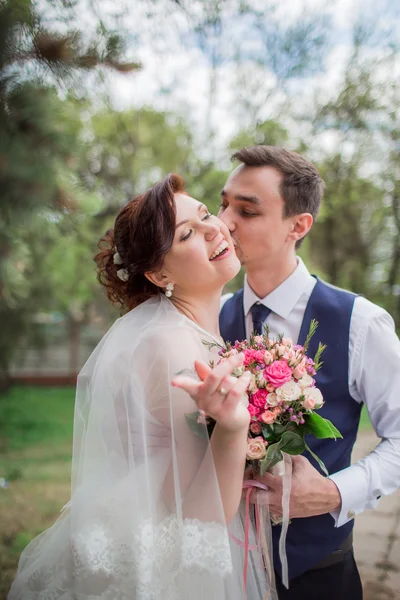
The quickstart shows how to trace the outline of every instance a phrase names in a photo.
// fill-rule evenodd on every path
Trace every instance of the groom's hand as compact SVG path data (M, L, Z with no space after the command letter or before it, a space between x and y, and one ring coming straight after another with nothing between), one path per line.
M298 456L292 456L292 478L290 498L290 518L308 517L335 511L341 508L341 498L340 493L335 483L331 480L321 475L304 456ZM254 474L254 478L269 486L268 499L271 515L275 516L282 516L282 477L273 475L267 472L262 477L258 474ZM259 502L263 502L263 494L266 495L266 492L257 491Z

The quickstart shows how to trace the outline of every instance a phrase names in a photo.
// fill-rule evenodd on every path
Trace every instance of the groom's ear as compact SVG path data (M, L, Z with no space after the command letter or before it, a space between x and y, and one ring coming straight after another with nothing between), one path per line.
M155 285L161 288L167 287L166 286L169 281L168 277L164 274L161 272L147 272L144 274L147 279Z
M289 234L288 239L292 240L297 242L298 241L305 237L310 230L312 226L313 222L313 216L309 213L303 213L292 217L292 225Z

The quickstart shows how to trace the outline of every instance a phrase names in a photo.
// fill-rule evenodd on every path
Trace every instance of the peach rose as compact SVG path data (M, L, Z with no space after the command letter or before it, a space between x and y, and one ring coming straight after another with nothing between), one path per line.
M246 458L250 460L258 460L264 458L266 454L266 441L260 436L253 438L248 438Z
M311 410L314 409L315 405L315 401L313 398L309 397L304 400L302 404L303 408L307 410Z
M285 337L283 337L281 343L286 346L291 347L293 346L293 342L291 338Z
M273 359L272 355L269 351L265 351L264 353L263 360L266 365L270 365L273 361Z
M315 408L320 408L324 403L323 397L321 392L318 388L314 387L310 387L303 390L304 395L306 399L310 399L314 400L315 404Z
M300 364L295 368L293 372L293 376L297 379L300 379L307 373L306 370L305 366L304 366Z
M250 430L253 434L257 435L261 433L262 432L262 428L260 424L258 422L254 422L250 424Z
M282 344L277 344L275 347L276 356L281 357L285 354L286 350L286 346Z
M274 414L274 412L267 410L261 414L259 418L265 423L268 424L272 424L275 420L277 415Z

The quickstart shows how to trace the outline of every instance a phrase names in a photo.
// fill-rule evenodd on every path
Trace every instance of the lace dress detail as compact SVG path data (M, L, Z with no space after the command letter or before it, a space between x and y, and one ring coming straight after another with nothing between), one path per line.
M20 593L15 588L9 600L182 600L181 592L184 580L189 577L191 587L206 574L220 578L232 573L232 567L229 540L225 528L217 523L204 523L197 519L184 519L180 525L175 515L170 515L155 525L148 518L137 531L118 538L109 534L110 529L102 523L98 523L75 537L70 543L71 553L64 551L61 562L52 568L35 570ZM71 590L71 581L76 582Z

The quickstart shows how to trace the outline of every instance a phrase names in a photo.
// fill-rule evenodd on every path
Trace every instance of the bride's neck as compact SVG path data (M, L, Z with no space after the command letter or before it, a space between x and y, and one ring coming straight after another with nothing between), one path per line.
M207 297L192 297L174 296L170 299L179 311L197 324L203 329L216 337L220 337L219 326L219 315L221 294L222 290L218 290L215 294L208 294Z

